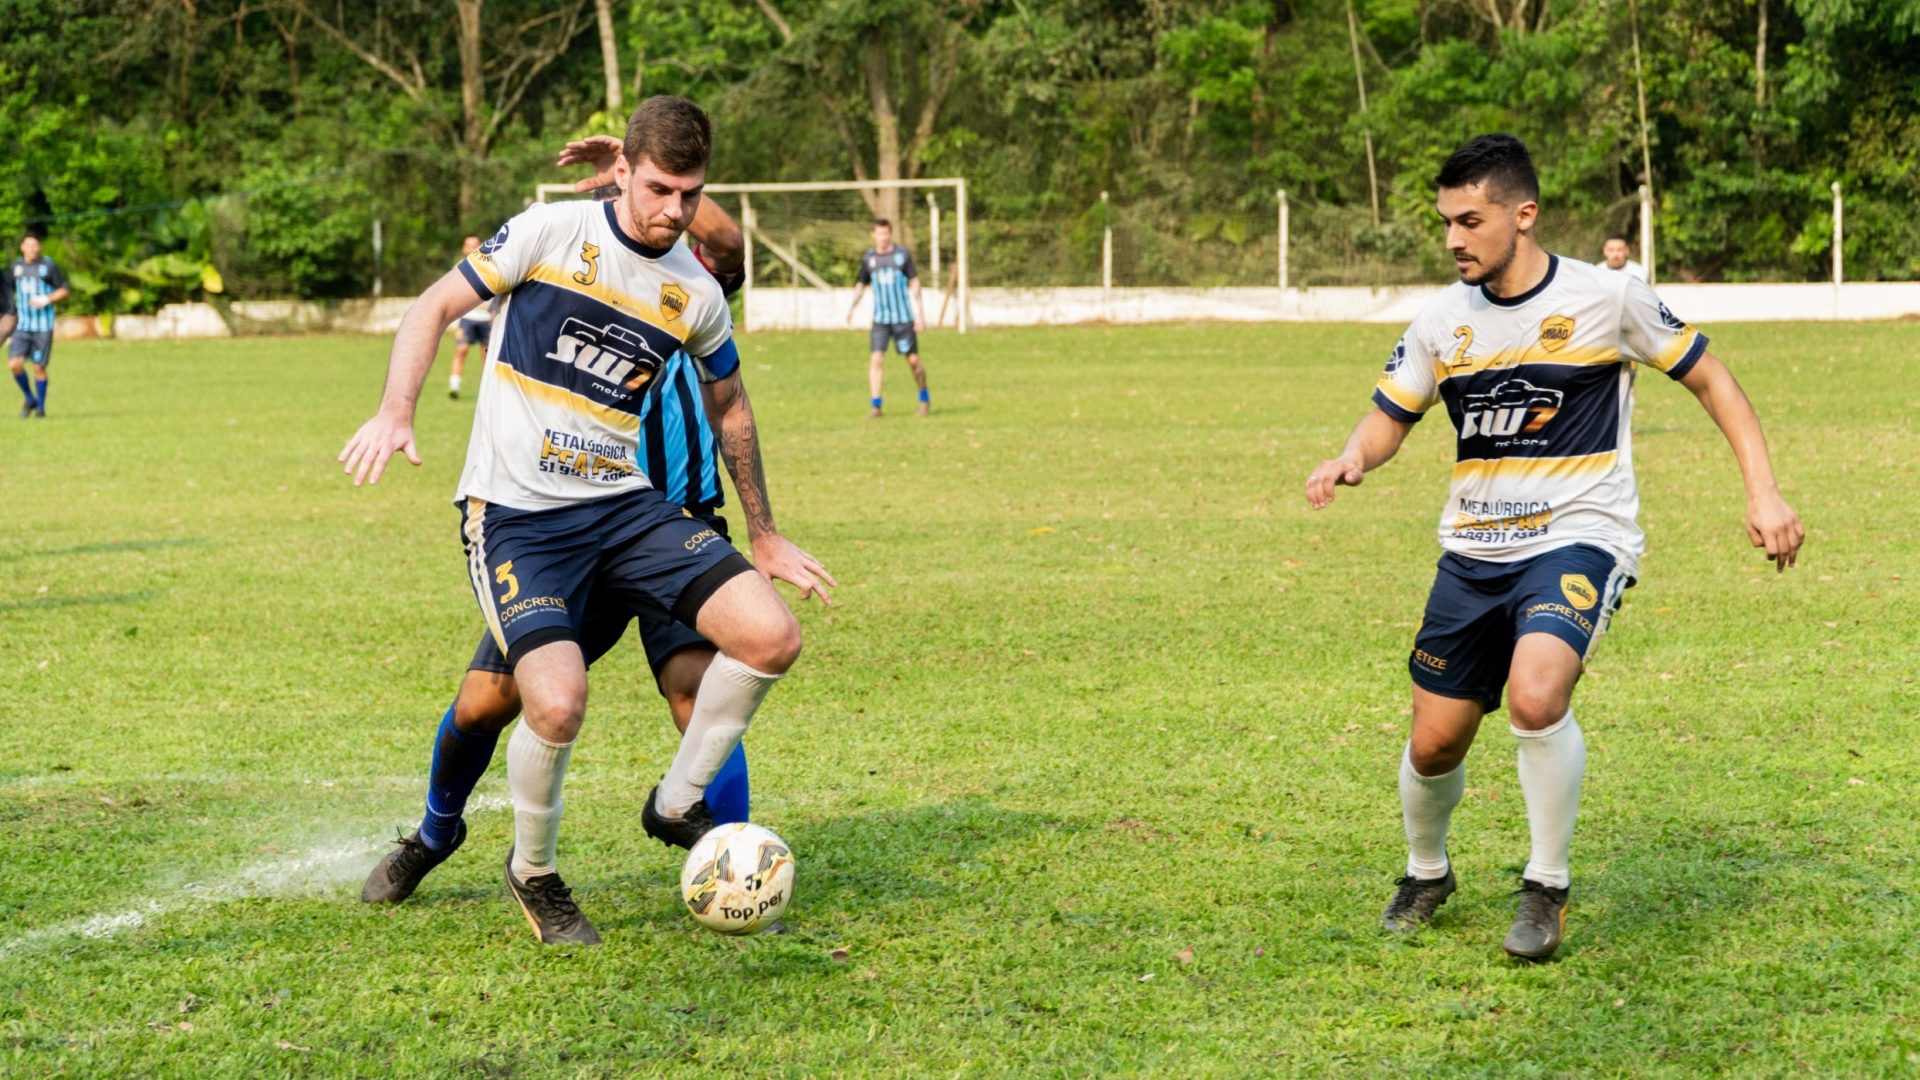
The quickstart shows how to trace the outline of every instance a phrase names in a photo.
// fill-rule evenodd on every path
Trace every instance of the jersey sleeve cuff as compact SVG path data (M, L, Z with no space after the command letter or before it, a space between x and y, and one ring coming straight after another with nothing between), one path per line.
M1695 331L1692 342L1681 356L1665 373L1674 380L1682 379L1692 368L1706 351L1709 339L1705 334Z
M473 266L467 260L463 260L457 265L463 276L479 295L482 300L492 300L496 294Z
M734 374L740 366L740 360L734 341L730 335L718 349L706 356L694 358L700 381L710 383L722 380Z
M1400 422L1411 424L1419 422L1423 414L1406 409L1391 400L1383 391L1376 389L1372 396L1372 400L1376 407L1393 419Z

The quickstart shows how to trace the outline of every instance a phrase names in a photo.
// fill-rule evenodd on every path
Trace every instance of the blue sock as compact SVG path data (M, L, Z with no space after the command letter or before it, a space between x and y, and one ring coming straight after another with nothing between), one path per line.
M929 392L927 388L921 387L918 392L918 400L922 403L929 403Z
M47 392L48 384L47 380L41 379L35 381L37 399L39 408L44 411L47 398Z
M440 850L452 842L469 796L489 764L498 740L498 735L461 732L454 724L454 707L450 704L440 723L434 745L425 813L419 830L421 839L430 849Z
M24 371L15 373L14 377L17 384L23 393L28 404L36 404L37 402L27 375Z
M871 404L873 408L881 408L883 399L876 396L871 399Z
M704 798L716 824L748 821L750 804L748 768L743 744L738 745L706 788Z

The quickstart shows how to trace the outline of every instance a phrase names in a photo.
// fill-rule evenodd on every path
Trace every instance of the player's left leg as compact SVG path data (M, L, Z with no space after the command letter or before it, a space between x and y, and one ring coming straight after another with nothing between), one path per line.
M930 410L930 402L926 372L917 347L917 335L911 324L907 324L905 338L899 342L900 351L904 354L916 384L918 399L917 416L926 417Z
M38 403L27 375L24 358L24 352L9 355L8 365L10 372L23 394L25 401L19 415L23 419L33 416Z
M37 361L31 363L34 381L36 403L35 416L45 417L48 388L47 357L44 350L37 354Z
M1504 948L1515 957L1540 960L1554 953L1562 938L1571 880L1569 855L1586 763L1585 737L1571 711L1571 699L1588 657L1632 581L1612 553L1582 544L1550 552L1531 562L1515 595L1515 644L1508 682L1510 724L1516 739L1519 777L1528 812L1531 850L1523 876L1520 906Z

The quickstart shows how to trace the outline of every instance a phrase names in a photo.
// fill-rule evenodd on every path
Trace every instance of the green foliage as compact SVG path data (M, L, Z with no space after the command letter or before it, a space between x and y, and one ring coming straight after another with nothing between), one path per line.
M877 168L869 66L882 63L901 122L906 174L969 177L976 281L1087 283L1099 273L1090 213L1107 190L1138 282L1264 281L1274 245L1273 191L1285 187L1295 207L1295 279L1306 284L1440 280L1447 272L1430 223L1431 173L1450 148L1478 131L1511 130L1529 141L1542 168L1548 243L1589 253L1605 231L1635 226L1637 187L1650 179L1658 200L1662 278L1777 280L1825 277L1828 185L1838 179L1849 197L1848 274L1855 279L1915 277L1920 227L1920 10L1911 0L1770 0L1764 93L1757 93L1755 0L1646 0L1638 5L1653 176L1645 177L1627 4L1553 0L1530 4L1354 0L1369 111L1359 110L1346 0L1056 0L825 0L662 0L616 4L616 36L626 94L687 93L715 112L715 179L840 179ZM598 40L582 32L520 99L486 98L476 118L498 128L479 160L466 147L451 5L439 0L333 2L324 13L399 65L383 72L286 6L235 0L47 0L9 6L0 40L0 114L10 118L0 165L0 230L43 230L76 279L75 311L132 311L203 295L216 276L234 297L353 295L372 286L371 223L380 219L387 241L379 271L390 293L417 289L446 268L462 234L484 232L519 209L565 139L620 126L605 110ZM490 3L483 10L483 62L491 75L531 63L532 38L509 29L534 10ZM1383 219L1375 225L1364 146L1374 145ZM939 83L945 92L923 132L916 125Z

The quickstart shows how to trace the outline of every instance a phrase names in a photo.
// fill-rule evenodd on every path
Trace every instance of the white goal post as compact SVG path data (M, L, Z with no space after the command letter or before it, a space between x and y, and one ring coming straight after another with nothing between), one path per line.
M756 248L764 248L789 267L796 279L804 280L825 294L833 288L810 269L798 256L760 229L752 205L753 194L776 194L920 189L928 192L932 286L935 293L940 292L940 259L941 213L932 193L939 189L953 189L955 198L953 228L954 256L950 286L955 304L956 326L962 335L969 330L970 318L968 268L968 210L966 180L958 177L902 180L770 182L752 183L712 183L704 188L708 195L738 195L740 199L740 225L746 242L743 302L749 300L754 287ZM537 202L547 202L550 196L576 197L572 184L542 182L536 189ZM941 320L932 311L922 314L930 326Z

